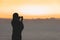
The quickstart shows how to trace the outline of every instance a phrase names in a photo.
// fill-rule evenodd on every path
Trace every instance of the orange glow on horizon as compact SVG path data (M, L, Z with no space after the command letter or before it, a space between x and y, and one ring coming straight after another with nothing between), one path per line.
M14 12L18 12L20 14L18 15L24 16L24 19L30 19L41 18L45 18L43 19L48 18L54 17L55 18L60 18L60 0L0 0L0 18L12 18L12 16Z
M41 18L39 19L51 18L60 18L60 17L59 13L57 16L57 14L53 15L37 15L39 16L35 15L25 15L19 14L19 16L23 16L25 20L26 19L36 19ZM12 19L12 15L14 14L0 14L0 18L3 18Z

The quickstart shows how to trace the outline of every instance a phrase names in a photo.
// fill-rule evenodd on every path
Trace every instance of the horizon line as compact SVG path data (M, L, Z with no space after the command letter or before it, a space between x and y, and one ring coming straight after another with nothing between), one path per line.
M60 18L57 18L52 17L48 18L23 18L26 19L60 19ZM0 18L1 19L13 19L11 18Z

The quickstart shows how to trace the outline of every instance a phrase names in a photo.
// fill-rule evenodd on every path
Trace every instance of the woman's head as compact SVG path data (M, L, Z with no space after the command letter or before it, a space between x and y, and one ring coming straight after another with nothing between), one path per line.
M14 21L15 20L19 18L18 13L14 13L13 16Z

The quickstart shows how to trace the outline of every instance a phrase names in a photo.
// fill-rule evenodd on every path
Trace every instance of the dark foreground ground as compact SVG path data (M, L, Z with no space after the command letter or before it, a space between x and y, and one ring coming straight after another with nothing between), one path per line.
M60 40L60 20L24 20L24 29L22 33L23 40ZM10 25L11 20L4 19L0 19L0 40L11 40L12 32L12 28L11 23Z

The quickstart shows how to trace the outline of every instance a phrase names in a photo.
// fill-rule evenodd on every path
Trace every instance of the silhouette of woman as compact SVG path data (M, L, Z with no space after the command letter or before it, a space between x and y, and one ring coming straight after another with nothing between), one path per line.
M19 17L18 14L19 13L14 13L13 16L13 18L11 22L13 28L12 39L13 40L22 40L22 36L20 35L22 35L22 31L24 27L23 22L23 16Z

